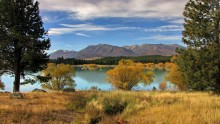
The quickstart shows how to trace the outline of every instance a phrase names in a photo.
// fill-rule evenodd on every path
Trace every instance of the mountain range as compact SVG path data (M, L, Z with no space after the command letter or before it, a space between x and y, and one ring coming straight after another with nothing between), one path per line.
M121 56L137 56L154 55L171 56L177 54L176 51L175 53L176 48L184 48L183 46L176 44L148 44L138 45L126 46L122 47L105 44L99 44L97 45L91 45L77 52L77 51L62 50L58 50L50 54L50 59L57 59L58 57L69 58L83 59L96 58L107 57L111 57L116 56L114 57Z

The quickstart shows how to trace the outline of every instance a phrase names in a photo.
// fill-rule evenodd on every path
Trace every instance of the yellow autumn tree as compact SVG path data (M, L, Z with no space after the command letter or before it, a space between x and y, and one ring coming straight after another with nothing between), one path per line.
M165 65L163 64L165 63L159 63L156 65L157 69L162 70L163 70Z
M117 66L114 69L110 70L106 73L108 77L107 79L109 83L110 83L115 87L118 89L126 90L130 90L139 83L142 82L145 84L148 84L153 81L154 75L154 73L149 71L146 72L146 71L143 65L134 63L132 60L121 60Z
M153 63L146 63L145 66L147 70L155 70L155 64Z
M170 62L166 62L164 66L165 70L170 71L174 64L175 63Z
M71 65L67 64L60 64L48 63L48 67L44 70L42 72L43 76L51 77L49 78L51 79L47 82L41 82L42 84L41 83L42 88L48 89L51 90L58 91L62 90L67 87L70 88L74 88L75 86L74 80L71 78L75 76L75 72L73 67Z
M187 84L184 80L182 75L183 75L181 71L179 69L178 65L172 62L175 62L177 58L179 57L175 56L171 58L171 63L167 63L167 65L169 69L167 69L168 71L167 75L165 76L166 80L167 80L169 81L177 87L177 89L182 90L186 90L187 88Z

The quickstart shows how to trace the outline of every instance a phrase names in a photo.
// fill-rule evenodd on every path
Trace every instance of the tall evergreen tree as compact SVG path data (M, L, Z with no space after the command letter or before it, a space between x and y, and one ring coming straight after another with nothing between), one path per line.
M213 90L220 91L220 41L219 37L220 33L220 10L219 6L220 2L219 0L188 0L190 1L186 4L184 13L185 19L183 35L183 41L189 48L185 50L179 50L180 55L178 60L178 64L180 68L183 73L184 80L188 83L188 88L196 90Z
M28 74L37 72L45 68L48 61L48 56L45 51L49 49L50 45L50 39L46 37L46 32L43 27L43 23L41 18L39 14L39 6L38 8L39 3L32 0L0 0L0 60L1 68L0 66L1 73L6 73L15 76L13 92L20 92L20 78Z

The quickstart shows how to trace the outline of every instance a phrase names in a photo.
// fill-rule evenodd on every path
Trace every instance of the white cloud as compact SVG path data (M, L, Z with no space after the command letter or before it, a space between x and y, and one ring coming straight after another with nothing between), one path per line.
M167 26L162 26L154 28L148 29L144 29L144 31L149 32L162 32L175 31L182 31L183 30L183 26L179 25L165 25Z
M56 50L50 50L52 49L48 50L45 52L48 54L50 54L54 52L58 50L54 49Z
M59 35L71 33L75 32L84 31L108 31L123 30L134 29L138 29L135 27L109 27L96 25L88 24L80 24L76 25L66 24L59 24L64 27L58 28L50 28L48 32L49 35ZM82 37L82 34L81 35Z
M71 45L67 45L69 44L65 45L67 47L74 47Z
M61 0L63 1L57 0L58 1L50 0L38 0L40 3L40 9L43 11L63 11L69 13L69 16L75 19L85 20L90 19L105 17L132 17L151 18L178 18L182 17L182 13L184 9L185 3L189 0Z
M177 19L171 20L168 22L179 24L183 24L184 23L184 19L182 17L181 19Z
M156 36L152 36L143 38L139 38L136 40L151 40L164 41L168 41L177 40L181 41L182 37L181 35L174 36L160 35L154 35Z
M82 33L76 33L75 35L86 37L91 37L89 35Z

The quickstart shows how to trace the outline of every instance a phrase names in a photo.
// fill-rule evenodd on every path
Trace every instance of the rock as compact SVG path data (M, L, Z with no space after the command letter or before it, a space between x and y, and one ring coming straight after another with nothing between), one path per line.
M35 89L31 92L40 92L45 93L48 92L42 89L36 89L38 88Z
M75 92L75 89L73 88L67 88L63 89L63 92Z
M11 93L10 98L15 99L23 99L24 97L22 93L18 92L13 92L15 93Z
M12 92L6 91L1 91L0 93L9 94Z

